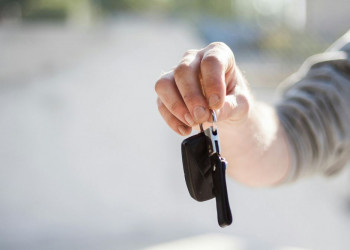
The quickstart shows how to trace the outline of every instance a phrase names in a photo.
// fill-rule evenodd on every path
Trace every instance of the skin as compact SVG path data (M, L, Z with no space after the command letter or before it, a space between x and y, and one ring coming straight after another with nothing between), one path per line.
M206 127L210 121L210 109L216 110L221 149L221 154L228 162L227 174L238 181L251 186L269 186L278 184L287 176L290 169L290 154L285 133L280 123L274 107L255 100L250 92L246 81L243 77L235 62L234 55L228 46L223 43L215 42L200 50L190 50L185 53L180 62L174 69L162 75L155 85L155 90L158 96L157 100L158 110L169 127L182 136L189 135L193 128L198 130L198 125L203 122Z

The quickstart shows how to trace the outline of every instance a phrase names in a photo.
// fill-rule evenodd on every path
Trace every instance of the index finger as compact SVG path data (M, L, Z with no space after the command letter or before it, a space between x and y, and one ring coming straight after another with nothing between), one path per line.
M225 100L227 83L226 80L226 73L232 73L235 63L234 56L231 50L228 46L223 43L217 42L209 45L204 49L204 53L201 61L200 70L201 70L202 86L210 108L216 109L220 109L223 105Z

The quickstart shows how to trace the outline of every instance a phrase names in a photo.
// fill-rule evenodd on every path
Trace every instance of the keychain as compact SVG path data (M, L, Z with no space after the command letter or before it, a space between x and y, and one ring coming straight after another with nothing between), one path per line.
M228 199L225 174L227 163L220 155L220 147L218 134L218 130L216 124L217 121L215 112L211 110L212 117L212 125L204 131L202 123L200 126L201 132L184 140L181 145L182 157L185 178L187 187L192 198L198 201L205 201L216 197L216 202L218 222L221 227L229 226L232 222L232 217Z

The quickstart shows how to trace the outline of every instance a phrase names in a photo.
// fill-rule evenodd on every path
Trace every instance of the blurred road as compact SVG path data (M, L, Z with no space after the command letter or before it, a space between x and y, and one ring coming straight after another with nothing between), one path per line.
M0 26L0 244L0 249L24 249L28 250L51 249L138 249L173 240L202 234L217 233L238 238L243 242L240 249L278 249L283 246L291 246L322 250L332 249L345 250L350 248L349 177L349 168L337 177L329 179L316 177L274 189L254 189L245 187L233 181L228 181L229 195L234 218L233 226L223 229L217 227L215 201L198 203L190 198L185 185L181 163L180 146L182 138L172 133L158 115L155 102L154 83L161 72L169 69L176 64L186 49L202 47L204 44L186 24L174 20L134 17L117 18L106 23L83 29L66 26L44 24L12 26ZM271 101L273 94L269 88L252 88L259 98ZM240 66L248 74L255 74L250 67ZM263 62L251 62L256 66Z

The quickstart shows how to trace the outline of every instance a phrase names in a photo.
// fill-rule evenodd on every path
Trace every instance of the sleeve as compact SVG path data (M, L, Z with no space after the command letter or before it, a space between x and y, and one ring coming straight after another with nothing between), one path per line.
M310 57L302 66L299 71L287 79L282 85L285 89L281 100L276 106L280 121L285 130L289 143L289 147L292 154L292 168L285 182L293 181L297 179L317 173L321 173L328 176L339 172L346 164L350 157L350 30L324 53Z

